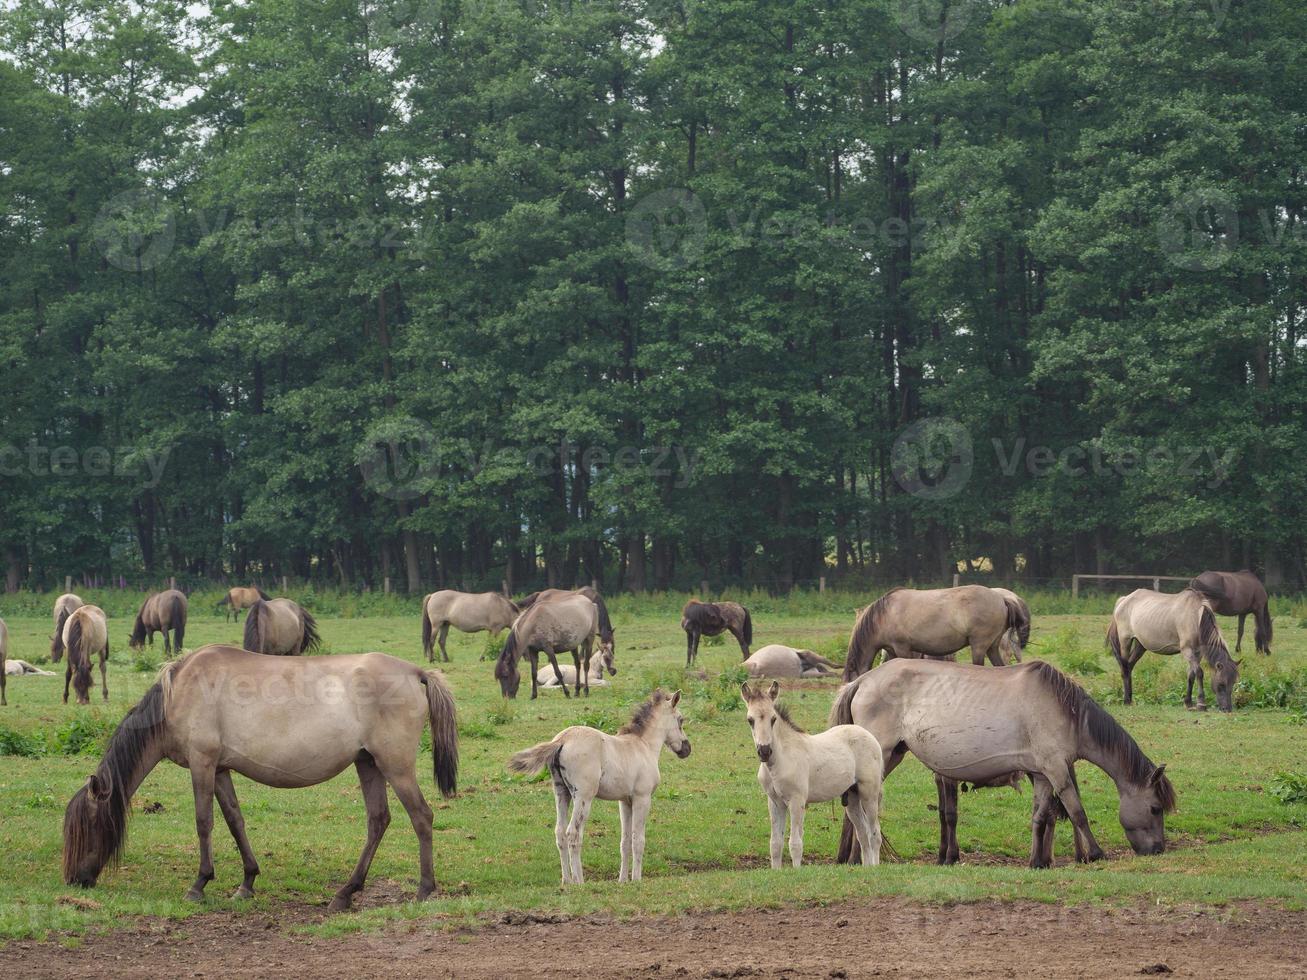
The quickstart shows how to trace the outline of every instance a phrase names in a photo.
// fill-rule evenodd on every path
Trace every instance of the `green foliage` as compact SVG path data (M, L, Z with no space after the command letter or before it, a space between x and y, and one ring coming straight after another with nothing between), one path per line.
M1276 775L1271 781L1268 792L1282 803L1287 805L1307 803L1307 773L1297 772L1283 772Z
M35 757L44 753L44 744L39 738L31 734L16 731L7 727L0 726L0 756L14 756Z
M1092 649L1088 649L1082 645L1077 631L1071 627L1066 627L1051 636L1042 638L1037 653L1041 658L1048 659L1064 670L1085 677L1097 676L1105 673L1101 655Z
M50 732L48 751L62 755L101 754L115 726L115 722L97 715L79 715Z

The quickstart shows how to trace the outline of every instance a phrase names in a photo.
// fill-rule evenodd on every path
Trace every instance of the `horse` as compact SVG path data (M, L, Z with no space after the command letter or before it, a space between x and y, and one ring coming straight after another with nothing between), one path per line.
M987 656L996 667L1004 664L1001 643L1010 633L1019 638L1023 627L1028 638L1029 616L1023 621L1019 602L983 585L965 585L960 587L930 590L891 589L858 615L849 644L843 677L847 683L874 666L877 654L883 649L886 661L895 658L951 658L964 647L970 647L973 665L982 665Z
M1159 854L1165 849L1164 814L1175 808L1175 792L1162 767L1153 764L1126 730L1081 688L1049 664L1037 660L998 669L959 663L896 659L842 687L831 710L830 724L857 724L871 732L886 752L884 770L886 779L909 751L936 774L941 834L938 863L953 864L960 857L956 834L958 783L965 782L981 787L1015 785L1022 773L1030 775L1035 785L1030 866L1043 869L1052 865L1053 826L1059 805L1077 829L1077 861L1092 862L1105 856L1092 834L1079 794L1073 763L1084 758L1110 775L1119 793L1119 818L1132 849L1139 855ZM855 855L853 828L846 819L838 856L842 863Z
M592 661L587 681L587 686L609 686L609 681L605 679L605 671L612 676L616 675L613 652L607 648L600 648L598 656L592 656ZM561 685L550 667L541 667L536 672L538 688L546 690L564 688L575 682L577 668L569 664L560 664L559 669L562 679Z
M106 615L99 606L84 604L73 611L65 620L62 637L62 643L67 652L67 662L63 702L67 704L70 681L76 693L78 704L90 704L89 693L92 683L92 657L98 654L104 701L108 700L106 663L110 653Z
M1123 699L1126 706L1133 703L1132 673L1136 664L1146 651L1164 654L1182 653L1189 665L1184 704L1194 709L1192 696L1195 679L1198 685L1198 710L1206 710L1204 679L1201 663L1204 658L1213 669L1212 686L1220 710L1231 711L1233 707L1233 691L1238 679L1238 662L1231 657L1219 629L1211 606L1200 592L1187 588L1178 593L1170 594L1141 589L1118 599L1105 641L1120 666L1123 684Z
M812 651L794 648L779 644L770 644L755 651L743 664L751 677L792 678L808 678L833 676L833 670L837 665Z
M224 611L224 622L231 621L239 622L240 612L252 606L258 600L269 600L270 596L257 586L235 587L228 590L227 594L217 603L215 611L220 610Z
M244 880L233 897L250 898L260 869L245 830L231 775L232 771L272 788L299 788L323 783L354 764L367 812L367 840L354 872L332 899L330 911L348 910L354 894L363 888L370 863L390 820L387 783L405 808L419 840L420 868L419 901L436 890L432 867L432 812L419 787L414 767L424 726L431 723L435 782L445 798L455 793L458 753L454 700L439 673L381 653L302 659L254 657L232 646L210 645L164 666L154 684L118 725L95 772L70 800L64 818L63 878L66 884L93 887L106 863L116 862L122 853L132 798L147 775L165 758L191 771L200 859L198 876L185 897L199 902L215 874L211 852L214 795L243 860ZM283 691L284 697L248 697L249 691Z
M7 706L6 681L8 670L6 661L8 657L8 631L4 620L0 617L0 706Z
M243 635L243 647L250 652L282 656L295 656L317 650L321 642L314 617L293 600L282 598L259 600L249 608Z
M75 610L85 604L81 598L71 593L67 593L60 596L55 602L53 609L54 632L51 642L51 658L53 663L58 663L62 657L64 651L63 640L63 632L65 623L69 615Z
M596 588L585 586L575 590L547 589L532 593L518 600L516 604L520 610L525 611L537 602L554 600L578 595L586 597L596 605L599 615L599 636L601 643L614 648L614 631L609 614L602 596Z
M691 745L683 730L684 719L677 708L681 695L680 690L670 695L657 688L615 736L584 726L569 727L549 741L518 752L508 762L510 772L533 776L547 767L551 773L556 801L555 838L560 857L563 885L584 883L581 854L585 826L594 798L619 801L621 830L619 882L641 880L645 843L645 827L653 793L660 781L659 756L664 744L683 760L691 754Z
M739 643L743 659L747 660L750 655L749 647L752 642L752 625L749 610L738 603L729 602L706 603L692 598L682 610L681 627L687 634L687 667L691 666L696 659L701 636L716 636L728 630Z
M1205 597L1217 615L1238 616L1238 629L1235 652L1240 653L1246 618L1250 613L1254 616L1256 652L1270 656L1273 628L1265 587L1251 571L1243 570L1238 572L1226 572L1208 571L1193 579L1188 586Z
M555 655L561 652L571 652L576 667L575 684L576 695L580 695L584 678L584 689L588 697L590 668L594 639L598 630L598 610L593 602L581 595L534 603L515 621L495 665L495 676L499 680L504 698L516 698L520 684L518 660L525 656L531 661L532 700L538 696L539 653L543 652L547 656L565 696L570 697Z
M784 705L777 702L780 684L774 680L766 693L742 683L741 692L747 711L746 716L760 764L756 778L768 800L771 823L770 856L772 870L780 870L787 811L790 822L789 850L793 867L801 867L804 847L803 830L806 805L841 798L860 845L863 865L879 865L882 839L878 817L882 803L883 760L881 746L867 730L851 724L839 725L813 736L795 724Z
M512 625L520 612L519 607L500 593L490 592L476 594L444 590L427 595L423 602L422 645L428 661L434 662L433 631L439 631L437 636L442 661L449 662L446 646L446 638L451 625L465 633L489 631L493 637Z
M1017 618L1016 625L1006 633L1000 643L1000 650L1006 653L1007 663L1022 663L1022 655L1029 642L1032 620L1031 612L1027 603L1023 598L1011 590L1001 587L991 587L991 590L1006 599L1010 599L1017 607Z
M147 641L152 645L155 633L160 631L164 637L164 652L166 656L175 652L180 654L183 646L188 609L187 599L181 591L173 589L148 596L137 614L128 647L139 651Z

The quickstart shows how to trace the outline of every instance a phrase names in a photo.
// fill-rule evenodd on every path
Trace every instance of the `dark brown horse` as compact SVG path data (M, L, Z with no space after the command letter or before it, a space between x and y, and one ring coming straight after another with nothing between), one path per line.
M747 660L750 655L749 646L752 642L752 626L750 613L744 606L733 602L707 603L692 599L683 607L681 627L687 634L687 667L692 665L696 659L701 636L716 636L728 630L739 643L743 659Z
M1216 615L1238 616L1236 653L1240 652L1246 617L1252 613L1255 624L1255 645L1258 653L1270 655L1273 629L1266 590L1260 580L1248 569L1237 572L1206 571L1192 580L1188 587L1205 596Z
M518 609L524 611L539 601L551 601L576 595L584 596L596 605L599 617L599 637L602 644L609 647L614 646L614 631L609 614L601 594L592 586L585 586L575 590L547 589L529 594L516 602Z
M188 609L186 596L178 590L173 589L151 595L145 601L138 612L129 641L130 649L139 650L147 643L153 644L155 634L161 632L164 638L164 654L169 655L175 652L180 654L183 646Z

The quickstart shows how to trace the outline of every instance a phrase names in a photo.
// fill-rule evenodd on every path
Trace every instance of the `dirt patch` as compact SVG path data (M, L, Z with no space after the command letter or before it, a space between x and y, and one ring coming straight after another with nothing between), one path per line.
M403 977L586 977L778 977L793 978L924 977L1085 977L1158 975L1180 977L1299 977L1307 975L1307 914L1248 905L1221 911L1067 908L1030 903L988 903L938 907L878 900L813 909L710 914L617 922L600 917L569 919L513 912L477 931L440 932L427 924L407 923L382 933L321 940L284 931L291 924L322 920L323 910L297 905L271 915L242 915L226 911L199 915L182 922L147 920L134 927L87 938L73 951L52 943L19 942L0 949L0 975L30 977L127 976L259 977L268 976L357 977L383 973Z

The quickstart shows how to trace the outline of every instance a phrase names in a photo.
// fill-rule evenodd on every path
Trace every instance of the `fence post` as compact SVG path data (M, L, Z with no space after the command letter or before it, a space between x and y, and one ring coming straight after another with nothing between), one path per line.
M957 588L960 584L960 573L955 571L953 574L952 581L953 587Z
M1079 586L1080 576L1073 574L1072 581L1072 599L1078 599L1079 591Z
M69 594L72 590L72 575L65 575L65 587L64 591Z
M1156 577L1153 580L1153 590L1160 593L1160 578Z
M384 593L388 595L391 593L391 580L389 576L384 576L383 581L383 585Z
M281 578L281 590L284 596L288 591L288 581L287 576L283 575Z
M819 593L825 594L826 589L826 576L819 576Z
M510 596L509 582L504 578L501 582L501 586L502 594L507 597Z
M700 582L700 593L701 597L706 597L708 590L708 583L705 579Z
M176 581L175 576L170 576L169 581L169 590L176 590Z

